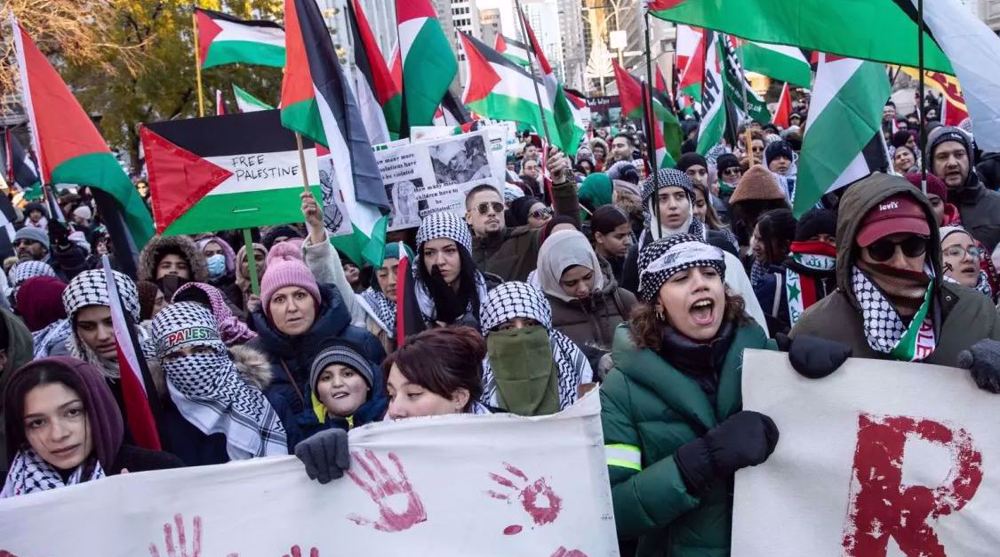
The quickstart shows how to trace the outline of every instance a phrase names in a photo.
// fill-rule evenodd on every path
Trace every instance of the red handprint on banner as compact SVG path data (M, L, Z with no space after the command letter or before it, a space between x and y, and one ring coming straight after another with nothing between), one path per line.
M15 555L5 550L0 550L0 557L18 557Z
M577 550L568 550L562 546L555 551L551 557L589 557L581 551Z
M507 492L501 492L490 490L486 492L493 498L510 502L515 494L520 501L523 508L531 517L535 525L544 525L552 522L557 518L561 508L561 500L547 483L546 478L540 478L532 482L523 471L509 463L503 462L504 468L513 478L494 473L489 474L490 478L503 487L507 488ZM504 529L504 535L514 535L520 533L524 528L519 525L511 525Z
M202 525L200 516L195 516L193 520L193 530L192 551L189 553L187 549L187 540L184 522L183 515L179 514L174 514L174 521L176 528L177 539L175 543L173 526L168 522L163 525L163 529L166 557L201 557L201 547ZM155 543L151 543L149 547L150 557L160 557L160 553Z
M427 517L421 500L411 485L398 457L395 453L388 453L388 458L396 465L397 475L391 474L371 450L365 450L363 455L357 452L352 452L353 461L363 470L365 477L355 472L356 468L346 471L351 480L366 492L379 509L380 518L376 521L353 514L346 517L359 525L372 525L375 529L386 532L396 532L406 530L419 523L426 521ZM393 503L405 499L405 509L400 511L393 508Z
M290 554L283 555L283 557L302 557L303 555L301 548L297 545L291 547ZM319 551L316 547L311 548L309 553L309 557L320 557Z

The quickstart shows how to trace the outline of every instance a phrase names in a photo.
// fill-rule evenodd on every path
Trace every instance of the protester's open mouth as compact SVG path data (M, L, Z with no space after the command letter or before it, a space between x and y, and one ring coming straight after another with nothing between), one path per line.
M959 272L966 275L978 275L979 269L972 265L967 265L962 267L961 267Z
M337 392L332 395L333 400L340 400L348 397L350 393L344 392Z
M711 299L705 298L692 303L689 312L695 325L704 326L710 325L713 321L713 311L716 303Z

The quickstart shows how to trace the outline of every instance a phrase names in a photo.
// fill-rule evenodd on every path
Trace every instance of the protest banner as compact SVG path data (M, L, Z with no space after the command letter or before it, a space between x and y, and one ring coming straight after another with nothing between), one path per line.
M494 185L502 194L505 175L505 128L498 127L495 132L489 128L475 132L425 140L402 146L391 147L375 153L391 208L391 215L388 227L389 231L418 227L422 219L431 213L448 210L464 217L465 211L464 202L466 193L475 186L485 184Z
M0 554L21 557L66 557L82 555L121 557L184 555L210 557L375 555L610 557L619 555L604 451L598 395L594 393L557 415L529 419L508 414L486 416L452 415L373 424L350 431L351 466L346 475L324 486L310 480L296 457L271 457L204 467L119 475L81 484L0 501ZM58 525L59 535L52 535L52 525Z
M743 368L744 409L765 413L774 420L781 435L775 451L765 463L736 473L732 550L733 557L781 556L908 557L980 556L997 555L1000 542L1000 467L1000 436L996 435L998 396L978 389L967 370L919 364L852 358L830 376L815 381L798 375L782 353L750 350L745 353Z
M302 221L299 195L303 189L302 171L294 133L281 126L279 110L273 110L204 118L166 121L144 125L140 132L147 165L156 231L166 235L187 234L281 224ZM305 173L317 198L321 193L315 146L311 141L305 141Z

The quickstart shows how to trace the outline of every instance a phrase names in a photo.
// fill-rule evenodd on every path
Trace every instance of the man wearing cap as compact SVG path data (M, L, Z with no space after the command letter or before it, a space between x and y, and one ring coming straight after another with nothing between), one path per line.
M30 227L25 227L16 232L13 243L19 261L43 261L47 262L50 248L50 241L47 232L41 229Z
M974 151L972 145L972 138L964 131L955 127L944 126L933 130L928 137L927 159L925 163L930 171L945 182L949 191L948 198L951 203L958 207L964 227L991 252L1000 241L1000 193L986 189L974 169Z
M790 336L811 335L842 343L857 357L919 362L971 368L979 387L998 392L1000 388L1000 319L987 298L969 289L943 282L939 230L927 198L901 177L875 173L849 188L839 204L837 228L838 249L836 267L838 290L810 307L791 330Z

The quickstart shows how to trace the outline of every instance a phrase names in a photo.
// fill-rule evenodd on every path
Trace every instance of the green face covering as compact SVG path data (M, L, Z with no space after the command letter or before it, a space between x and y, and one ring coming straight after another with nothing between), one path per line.
M526 328L492 332L487 337L488 358L497 384L498 402L503 409L522 416L537 416L559 412L558 369L553 360L547 330L540 326L531 326Z

